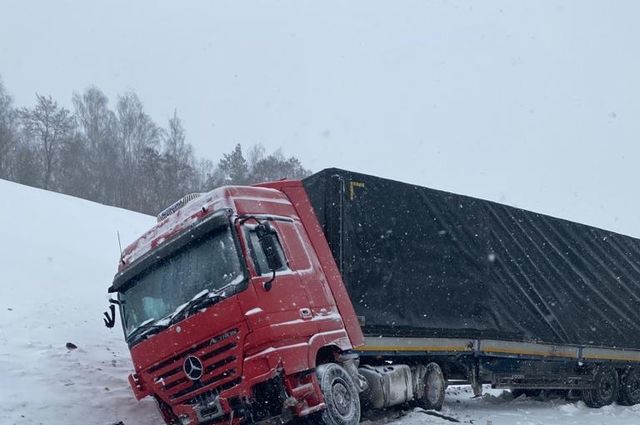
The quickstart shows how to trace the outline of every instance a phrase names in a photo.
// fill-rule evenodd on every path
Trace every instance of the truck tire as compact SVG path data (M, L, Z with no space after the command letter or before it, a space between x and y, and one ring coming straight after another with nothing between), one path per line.
M640 368L630 368L622 374L620 381L620 392L618 400L620 404L629 406L631 405L640 404Z
M324 397L326 408L314 418L325 425L357 425L360 420L361 412L359 394L358 390L351 377L345 369L336 363L328 363L320 365L316 369L316 373L320 388Z
M436 363L433 362L426 365L422 381L424 387L422 392L422 396L415 400L416 405L426 410L441 410L445 397L446 383L440 366Z
M595 370L594 379L594 388L586 390L583 390L583 400L588 407L597 408L612 404L613 402L617 400L619 391L619 379L617 371L615 369L608 367L599 367Z

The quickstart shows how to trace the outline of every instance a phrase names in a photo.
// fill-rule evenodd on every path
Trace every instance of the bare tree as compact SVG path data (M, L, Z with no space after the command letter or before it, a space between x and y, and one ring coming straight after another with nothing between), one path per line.
M130 92L118 98L116 109L117 113L118 145L122 151L123 166L118 177L120 198L118 203L126 208L133 209L138 209L136 204L140 202L145 205L156 205L158 196L158 182L155 172L161 170L160 156L158 150L163 130L155 124L151 118L145 111L142 103L134 92ZM135 186L149 188L149 191L141 191ZM143 196L147 199L139 199ZM153 169L153 173L149 172Z
M186 133L181 121L174 110L174 114L168 123L168 130L165 134L164 141L164 149L163 162L164 168L163 177L164 183L165 200L169 202L178 198L186 193L197 189L196 174L192 147L185 142L186 137Z
M17 141L16 132L16 116L15 111L13 108L11 96L7 93L1 80L0 81L0 178L7 178L10 176L9 163L9 157L13 150L15 149Z
M44 96L36 94L37 100L36 106L31 109L23 108L18 111L24 131L38 144L40 153L44 167L43 186L44 189L50 189L53 174L61 144L71 136L75 127L75 121L69 110L59 106L57 102L53 100L51 96Z
M81 94L73 93L73 103L75 110L75 115L86 139L92 144L92 148L96 150L99 145L110 142L114 137L116 121L115 115L108 107L109 100L103 92L96 87L89 87Z
M135 158L140 158L144 150L150 147L156 148L159 144L161 134L161 130L153 121L145 111L142 103L134 92L129 92L122 96L119 96L116 109L117 113L119 136L124 143L125 148L128 154Z
M286 158L280 149L268 155L262 144L250 147L246 157L240 144L216 162L195 157L183 124L175 110L166 128L159 127L145 111L142 103L135 93L130 92L118 97L114 110L110 109L108 97L96 87L90 87L80 94L73 94L74 115L62 107L50 97L37 95L37 104L32 108L16 109L0 81L0 178L7 178L24 184L56 190L102 203L147 213L154 214L185 194L194 191L206 191L225 184L246 184L282 178L301 178L309 173L295 157Z
M41 174L42 168L39 164L39 157L35 147L28 143L18 143L12 156L12 161L14 166L11 172L11 178L12 180L25 185L36 187L41 187Z
M84 188L75 188L81 193L85 193L86 198L113 205L119 205L118 175L122 165L120 150L117 145L117 122L115 114L109 109L107 96L96 87L89 87L82 94L74 93L73 98L76 119L80 127L82 139L77 141L76 151L87 156L75 160L81 162L81 167L85 177Z

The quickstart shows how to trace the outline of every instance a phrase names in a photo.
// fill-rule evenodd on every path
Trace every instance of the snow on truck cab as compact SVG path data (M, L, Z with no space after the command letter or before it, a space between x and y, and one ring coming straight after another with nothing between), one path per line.
M447 382L468 383L480 395L483 383L528 394L548 389L579 392L588 406L640 403L640 312L636 303L640 288L640 240L495 203L336 169L327 169L301 181L280 181L249 186L231 186L185 197L159 214L158 224L125 249L109 293L116 293L122 325L136 371L128 378L136 398L154 397L167 424L252 423L283 423L295 417L312 416L329 425L354 425L359 422L361 407L382 408L409 402L431 410L441 408ZM115 321L113 304L104 324L112 327Z

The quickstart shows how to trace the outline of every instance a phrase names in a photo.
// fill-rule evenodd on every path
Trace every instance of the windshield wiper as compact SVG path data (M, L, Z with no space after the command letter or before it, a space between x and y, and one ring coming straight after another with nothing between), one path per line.
M197 294L188 302L179 307L174 313L162 319L158 320L151 318L145 321L139 325L128 335L127 340L130 344L134 343L141 339L148 337L188 317L195 311L216 303L223 299L224 295L217 291L204 290Z
M197 294L187 303L186 303L173 314L168 321L167 326L170 326L190 316L195 311L214 304L218 302L224 298L224 296L218 292L204 290Z
M149 336L153 331L158 331L163 329L168 326L163 324L158 324L154 318L151 318L146 321L142 323L129 333L127 340L131 343L132 341L140 339L145 336Z

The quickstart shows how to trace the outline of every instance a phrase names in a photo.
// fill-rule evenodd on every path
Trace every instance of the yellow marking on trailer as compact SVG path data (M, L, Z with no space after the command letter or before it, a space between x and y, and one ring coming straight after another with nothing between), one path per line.
M589 355L583 355L583 359L611 360L632 361L636 362L640 362L640 358L631 356L623 355L625 354L619 355L594 354Z
M359 348L356 350L365 351L412 351L410 352L419 351L473 351L473 349L465 347L457 346L364 346Z
M493 347L481 347L480 351L484 353L496 353L507 354L530 355L534 355L546 357L565 357L576 358L578 353L574 352L547 351L541 351L521 349L512 349Z
M350 181L349 187L350 201L354 201L356 193L355 190L357 188L364 188L366 185L362 182Z
M378 346L362 346L355 349L359 351L370 352L381 352L385 351L400 352L473 352L475 349L465 346L403 346L382 345ZM547 350L543 351L527 349L492 347L481 347L480 352L487 354L496 353L503 354L526 355L533 355L543 357L560 357L577 359L577 351L559 351ZM640 357L622 353L618 355L612 354L591 354L583 355L582 358L586 360L592 359L595 360L614 360L640 362Z

